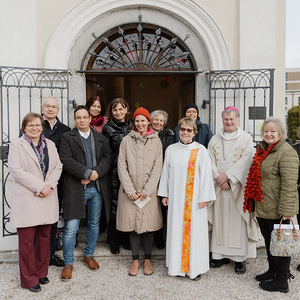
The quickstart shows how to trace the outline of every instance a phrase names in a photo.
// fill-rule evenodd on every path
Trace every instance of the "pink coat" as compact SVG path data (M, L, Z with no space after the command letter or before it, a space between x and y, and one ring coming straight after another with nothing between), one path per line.
M25 227L29 227L39 225L52 224L58 221L59 211L57 192L57 184L62 171L62 166L54 143L47 138L46 141L48 146L49 162L49 167L45 181L36 155L30 144L21 136L19 139L15 140L10 144L8 160L9 169L14 180L11 202L11 226L16 228ZM47 183L53 187L53 192L47 197L44 198L36 197Z

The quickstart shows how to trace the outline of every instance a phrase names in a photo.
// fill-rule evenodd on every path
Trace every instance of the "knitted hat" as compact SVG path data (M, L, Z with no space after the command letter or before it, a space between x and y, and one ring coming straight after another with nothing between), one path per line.
M151 121L150 115L148 110L142 107L139 107L139 109L138 107L134 113L133 117L133 121L134 121L136 116L141 115L145 116L149 121L150 123Z
M184 108L184 112L183 116L185 117L186 112L188 109L193 108L197 110L197 119L199 119L199 110L197 105L193 103L191 103L187 104Z

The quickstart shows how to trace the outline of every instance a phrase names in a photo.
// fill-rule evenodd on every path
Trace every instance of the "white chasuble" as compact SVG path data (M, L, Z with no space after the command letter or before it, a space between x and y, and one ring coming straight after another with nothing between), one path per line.
M254 153L253 141L249 134L239 128L235 131L231 133L225 133L222 127L219 133L212 138L209 144L208 149L212 164L213 176L215 178L219 176L218 171L225 172L229 180L230 190L221 190L219 185L215 182L215 188L217 200L209 209L209 220L212 226L212 231L210 247L213 259L231 258L235 261L244 261L247 257L256 257L256 243L259 239L259 228L254 214L243 213L244 187Z

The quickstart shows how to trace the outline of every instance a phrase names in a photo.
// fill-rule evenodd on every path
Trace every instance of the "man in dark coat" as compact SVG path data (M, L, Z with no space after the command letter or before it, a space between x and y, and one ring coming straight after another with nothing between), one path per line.
M201 144L207 148L209 142L213 135L210 128L208 124L202 123L200 120L199 114L199 110L197 105L193 103L192 103L185 105L184 112L184 117L189 117L195 121L197 126L197 130L198 132L193 138L193 140ZM179 141L179 135L178 126L179 125L175 126L173 130L174 132L174 141L175 143Z
M300 143L298 140L296 143L292 145L293 147L297 152L299 159L300 161ZM299 165L298 182L298 186L299 202L299 208L300 206L300 165ZM300 210L297 216L298 224L300 224ZM298 130L298 134L297 135L299 139L300 137L300 127ZM297 267L297 270L300 271L300 263Z
M109 172L112 164L112 155L108 140L106 137L90 128L91 118L88 109L84 106L78 106L74 112L75 128L62 136L60 146L60 156L65 172L63 187L63 214L65 221L65 227L63 237L63 253L65 265L60 278L64 281L71 279L74 260L74 251L76 239L76 234L78 230L80 219L86 217L85 207L87 207L87 240L84 252L84 261L90 269L96 269L100 267L93 257L99 232L99 223L103 201L104 201L107 219L109 219L111 192Z
M45 121L45 125L43 130L45 137L49 139L55 143L57 149L58 151L62 134L66 132L71 130L69 127L60 122L57 116L60 110L59 103L58 99L54 97L50 96L45 99L42 107L43 117ZM64 267L64 262L59 256L55 255L56 241L57 226L57 222L52 225L50 237L50 260L49 265L54 265L58 267ZM61 209L62 199L62 190L63 174L62 172L57 188L60 207Z

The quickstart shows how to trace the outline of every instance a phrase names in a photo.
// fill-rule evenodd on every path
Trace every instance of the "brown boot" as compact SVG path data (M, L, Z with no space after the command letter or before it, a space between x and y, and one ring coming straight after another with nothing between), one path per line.
M62 281L69 281L72 277L73 264L69 265L65 265L63 270L61 274L61 277Z
M138 260L133 260L133 261L128 273L131 276L136 276L138 274L139 262Z
M94 260L93 256L84 256L84 261L87 265L88 263L89 268L93 270L97 269L99 268L99 264Z
M153 269L152 264L150 260L151 259L145 259L144 266L144 274L147 275L151 275L153 273Z

